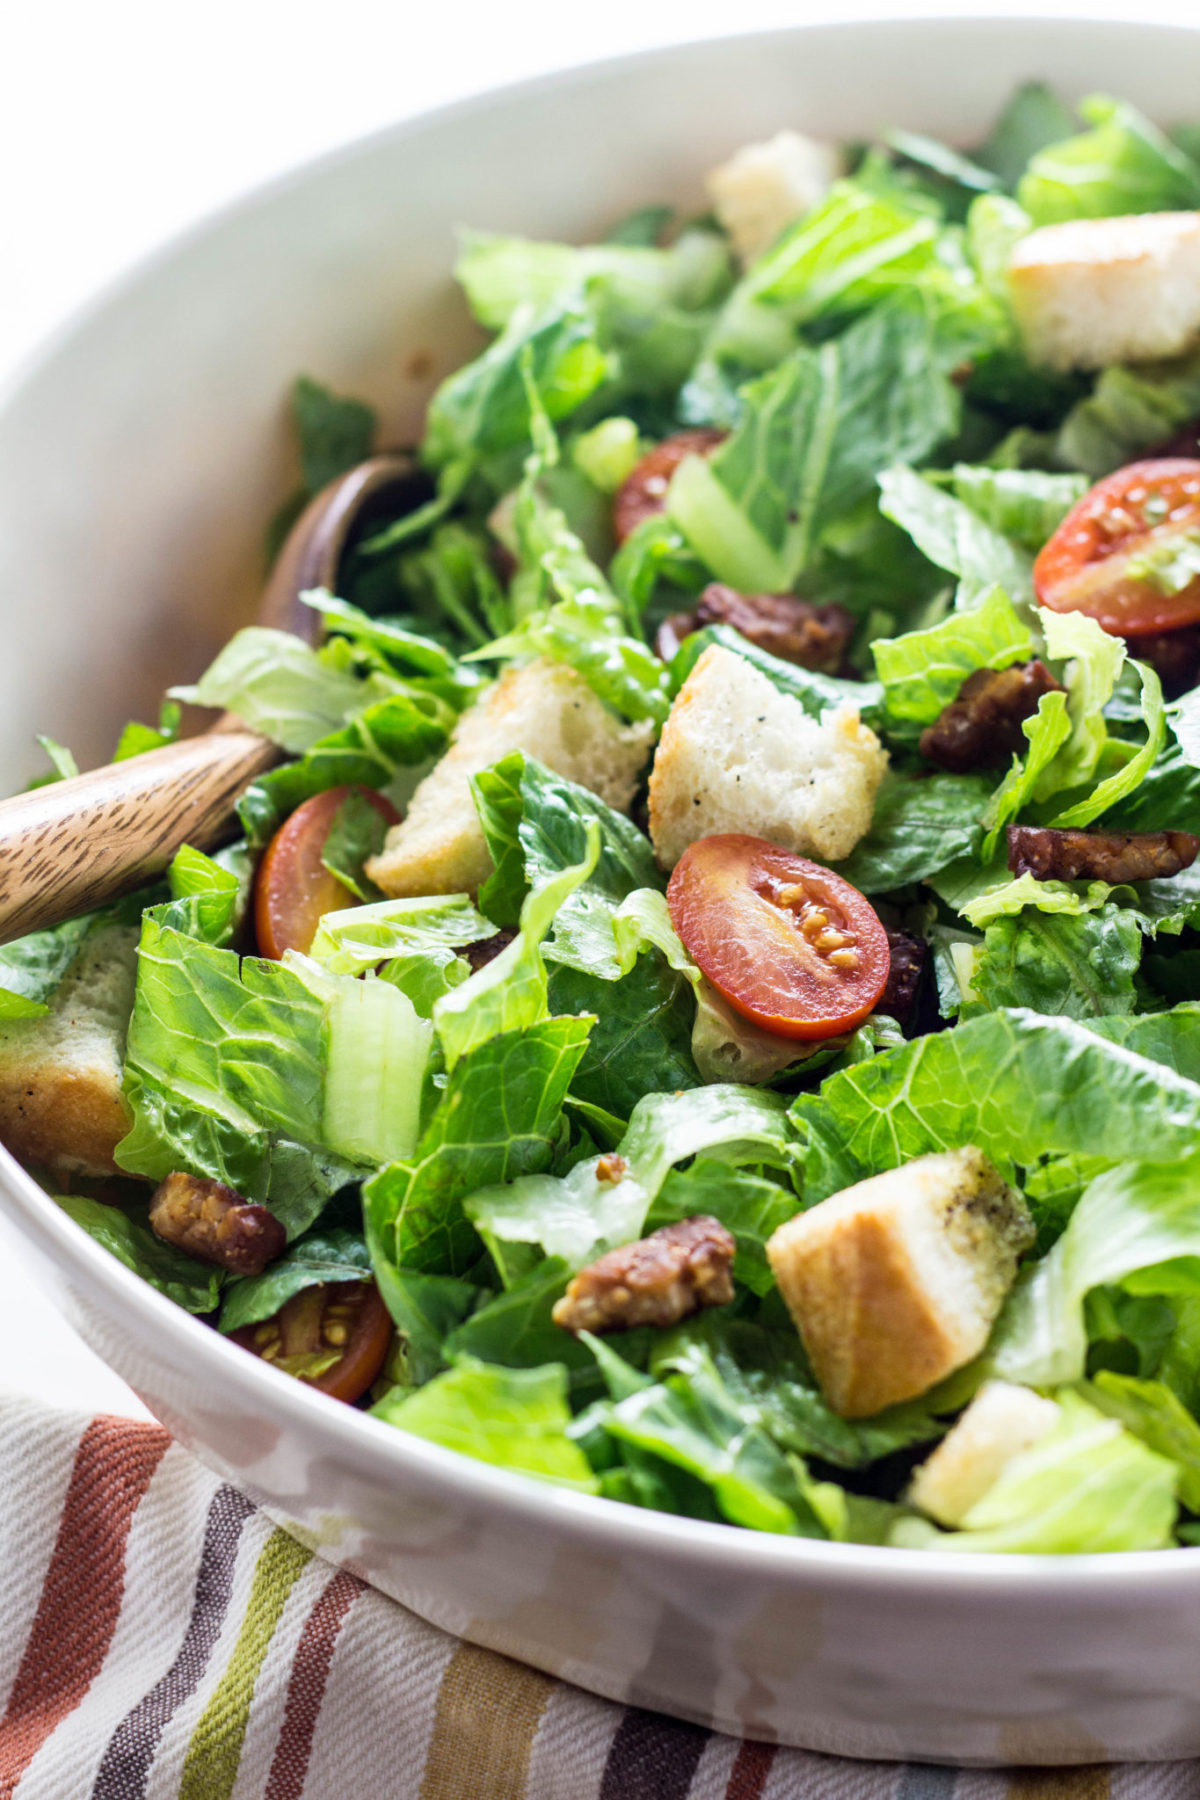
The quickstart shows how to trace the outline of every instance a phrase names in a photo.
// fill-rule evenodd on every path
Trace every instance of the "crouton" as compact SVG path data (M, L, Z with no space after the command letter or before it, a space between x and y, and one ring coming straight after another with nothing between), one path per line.
M846 858L871 826L875 796L888 764L886 752L852 707L832 708L819 722L738 653L714 644L703 653L674 702L658 748L649 787L649 830L661 867L671 869L688 846L702 837L729 832L759 835L788 850L828 862Z
M403 821L389 831L382 852L367 863L367 874L389 898L476 891L493 867L472 798L471 777L515 750L522 750L562 776L584 786L617 810L627 810L653 737L653 724L623 725L571 668L541 659L524 667L510 667L487 693L461 716L445 756L417 787Z
M1065 221L1039 229L1017 242L1010 264L1009 277L1013 308L1031 361L1060 369L1096 369L1110 364L1178 356L1200 341L1200 211Z
M744 146L707 176L707 188L719 221L729 235L735 251L744 263L753 262L772 246L783 230L821 200L842 171L842 156L837 147L785 129L768 141Z
M915 1472L907 1497L911 1504L944 1526L959 1526L974 1505L991 1489L1010 1461L1044 1436L1057 1422L1061 1412L1057 1404L1024 1387L993 1380L983 1386L946 1437Z
M788 1221L777 1230L766 1247L773 1273L805 1344L821 1390L835 1411L847 1418L867 1417L887 1406L916 1397L976 1356L982 1349L1016 1272L1017 1258L1034 1240L1035 1230L1024 1203L977 1148L970 1146L921 1158L850 1187Z
M121 1093L125 1041L134 995L138 930L114 925L90 932L50 1000L48 1015L0 1022L0 1141L19 1159L41 1165L57 1176L73 1173L99 1177L117 1173L112 1152L131 1124Z

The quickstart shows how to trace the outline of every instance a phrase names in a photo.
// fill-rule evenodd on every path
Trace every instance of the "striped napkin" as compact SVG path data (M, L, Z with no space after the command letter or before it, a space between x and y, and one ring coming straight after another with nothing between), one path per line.
M1050 1771L977 1771L857 1762L736 1740L640 1710L607 1703L491 1652L460 1643L306 1550L208 1472L159 1427L122 1418L63 1414L22 1396L0 1394L0 1491L5 1505L0 1590L0 1800L419 1800L1180 1800L1200 1792L1200 1772L1193 1763Z

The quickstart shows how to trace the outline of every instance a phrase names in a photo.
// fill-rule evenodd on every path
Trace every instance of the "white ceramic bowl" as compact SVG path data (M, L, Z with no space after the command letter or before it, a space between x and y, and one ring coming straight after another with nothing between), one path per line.
M283 395L301 369L380 401L389 438L414 435L430 388L476 341L449 280L455 223L581 240L639 202L698 200L702 173L737 144L790 124L846 138L895 122L970 143L1017 80L1042 75L1070 96L1102 88L1130 97L1165 123L1200 111L1200 32L1130 25L960 19L803 29L664 51L536 82L420 119L308 168L200 228L136 274L57 341L0 411L0 588L7 614L0 688L0 777L12 787L28 772L30 734L46 729L100 760L129 711L151 710L165 681L193 674L231 626L253 613L263 522L289 485ZM271 1371L184 1314L105 1255L3 1155L0 1198L33 1250L66 1316L181 1440L329 1559L347 1564L433 1622L605 1694L739 1733L855 1756L1001 1763L1180 1757L1200 1753L1200 1554L1190 1551L1068 1559L956 1557L782 1540L569 1495L408 1438Z

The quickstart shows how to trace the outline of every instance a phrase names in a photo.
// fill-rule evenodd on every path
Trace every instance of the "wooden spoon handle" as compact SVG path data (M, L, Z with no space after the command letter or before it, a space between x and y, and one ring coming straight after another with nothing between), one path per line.
M279 760L279 752L260 736L243 730L212 732L16 796L0 806L0 942L57 923L107 903L162 873L183 842L207 849L228 836L232 807L245 786Z
M249 782L281 760L279 751L226 714L209 733L0 801L0 943L52 925L111 901L162 873L184 842L206 850L234 833L236 800ZM410 499L422 480L407 454L376 456L331 483L311 501L288 535L262 598L260 622L314 641L319 636L320 616L298 600L304 589L336 585L339 561L352 534L377 510Z

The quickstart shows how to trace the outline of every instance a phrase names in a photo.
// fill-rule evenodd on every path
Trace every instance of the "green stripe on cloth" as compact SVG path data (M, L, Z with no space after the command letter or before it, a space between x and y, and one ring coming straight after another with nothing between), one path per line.
M258 1558L242 1625L231 1659L190 1740L180 1785L179 1800L229 1800L236 1780L256 1682L284 1608L296 1580L312 1558L312 1553L281 1529L275 1529Z

